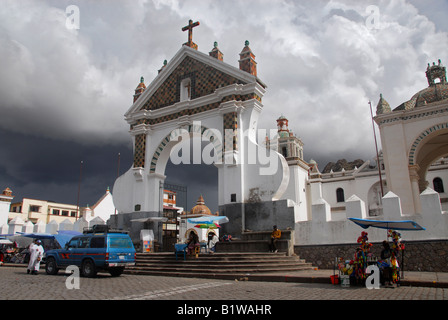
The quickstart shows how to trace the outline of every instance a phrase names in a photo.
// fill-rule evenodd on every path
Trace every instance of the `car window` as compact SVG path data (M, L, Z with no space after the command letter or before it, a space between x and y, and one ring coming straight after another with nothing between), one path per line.
M110 237L109 240L109 244L110 248L133 248L133 246L132 242L130 238L120 237Z
M91 240L90 244L90 248L104 248L105 246L105 238L103 237L93 237Z
M69 243L67 245L70 249L70 247L72 248L76 248L79 240L79 238L75 238L71 239Z
M85 238L81 238L78 244L78 247L81 248L87 248L89 243L90 238L86 237Z

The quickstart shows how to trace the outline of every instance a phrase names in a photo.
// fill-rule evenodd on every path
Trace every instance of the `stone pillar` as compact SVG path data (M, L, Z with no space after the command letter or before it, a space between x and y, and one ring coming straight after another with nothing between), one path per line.
M89 227L89 223L86 218L85 216L84 216L79 219L73 224L73 230L76 231L80 232L82 233L84 229Z
M68 218L64 220L59 224L59 230L73 230L73 224Z
M22 228L24 224L24 221L19 217L15 217L14 219L10 221L9 226L8 233L10 234L14 234L17 232L22 232Z
M27 221L22 227L22 232L27 233L32 233L34 229L34 225L31 221Z
M33 228L33 232L38 233L44 233L46 230L46 224L43 222L39 220L34 226Z
M397 220L401 218L402 214L401 204L400 199L397 195L390 191L382 198L383 208L383 215L385 220Z
M51 234L57 234L58 227L59 227L58 223L54 220L52 220L46 225L46 229L45 232Z
M318 222L326 222L331 221L331 206L322 198L312 204L312 219L313 223Z
M355 195L352 195L351 197L346 200L346 214L347 218L359 218L363 219L367 218L365 203L359 197Z

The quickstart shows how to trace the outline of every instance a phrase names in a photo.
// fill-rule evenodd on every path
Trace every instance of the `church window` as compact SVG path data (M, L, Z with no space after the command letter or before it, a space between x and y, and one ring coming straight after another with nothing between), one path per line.
M180 101L187 101L191 99L191 82L190 78L189 78L182 80L181 85Z
M337 202L344 202L345 200L344 190L342 188L338 188L336 191L336 194Z
M282 154L286 159L287 155L287 148L286 147L282 147Z
M444 188L442 179L438 177L437 177L433 179L433 182L434 190L439 193L444 193Z

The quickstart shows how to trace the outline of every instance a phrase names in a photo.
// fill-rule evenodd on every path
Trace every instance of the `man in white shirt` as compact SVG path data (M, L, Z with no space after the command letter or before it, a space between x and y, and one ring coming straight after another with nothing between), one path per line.
M29 264L27 269L27 273L31 273L32 274L37 275L38 272L40 268L40 262L43 256L44 250L41 244L41 240L36 240L31 244L29 248L30 252L30 259Z

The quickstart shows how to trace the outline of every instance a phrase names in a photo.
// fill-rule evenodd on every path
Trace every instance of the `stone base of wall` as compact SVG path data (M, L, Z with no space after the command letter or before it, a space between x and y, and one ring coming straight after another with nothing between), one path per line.
M244 224L244 229L252 231L261 231L272 230L273 226L277 225L280 230L294 229L295 225L294 218L294 207L290 207L287 200L280 200L276 201L264 201L240 204L242 203L233 203L219 206L220 215L226 216L229 218L229 222L222 225L221 234L231 234L233 238L242 238L243 215L245 217Z
M257 232L242 232L242 240L233 240L230 242L219 242L216 244L217 248L217 252L269 252L270 240L272 231L261 231ZM290 230L282 230L281 237L277 242L276 246L279 252L286 252L287 256L292 256L294 253L294 249L293 245L294 241L294 231Z
M399 263L404 266L404 271L448 272L448 240L428 240L426 241L402 241L405 245L404 256L404 262L402 263L402 256L399 257ZM320 245L294 246L294 252L303 259L315 266L321 269L333 269L335 266L335 259L340 256L346 260L353 259L359 244L334 244L330 245ZM382 249L382 243L373 243L371 251L375 256L379 257Z

